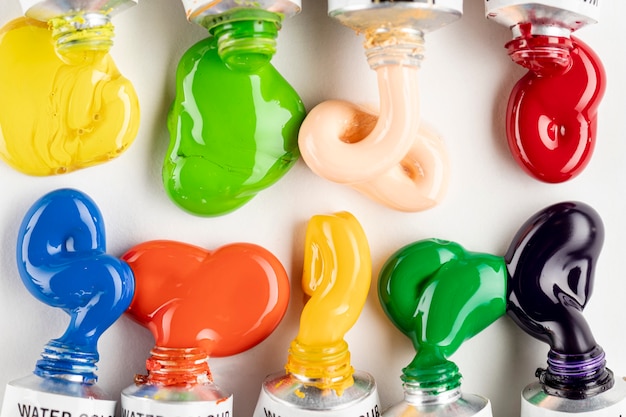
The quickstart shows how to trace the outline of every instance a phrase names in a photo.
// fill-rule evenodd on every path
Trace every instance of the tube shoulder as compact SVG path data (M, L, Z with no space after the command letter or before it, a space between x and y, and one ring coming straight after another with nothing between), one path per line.
M561 415L561 413L579 413L603 410L607 410L615 411L614 415L618 415L626 413L626 381L622 378L615 378L615 383L612 388L602 393L589 398L580 400L563 398L547 394L544 390L540 382L534 382L525 387L521 394L522 400L522 417L532 417L538 415L536 410L540 409L552 411ZM549 416L545 412L540 415Z
M413 404L407 401L403 401L383 412L382 417L400 417L408 415L419 417L493 417L492 408L489 400L481 396L473 394L462 394L459 398L454 401L442 404Z
M291 374L280 373L269 376L263 384L259 403L264 403L263 398L267 399L267 402L304 410L316 411L325 410L336 410L357 407L371 402L375 406L379 407L377 389L374 379L370 374L360 371L355 371L353 375L354 384L347 388L340 394L330 389L320 389L299 379Z

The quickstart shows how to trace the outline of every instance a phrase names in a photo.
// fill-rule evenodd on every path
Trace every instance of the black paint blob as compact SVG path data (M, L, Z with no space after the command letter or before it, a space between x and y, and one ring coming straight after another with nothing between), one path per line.
M537 375L549 394L570 398L587 398L609 389L613 384L612 372L605 368L604 352L595 340L588 324L582 314L592 292L595 266L601 250L604 238L604 230L601 218L593 208L581 202L563 202L543 209L530 218L520 229L514 238L505 257L509 276L508 285L507 314L528 334L550 345L547 370L539 369Z

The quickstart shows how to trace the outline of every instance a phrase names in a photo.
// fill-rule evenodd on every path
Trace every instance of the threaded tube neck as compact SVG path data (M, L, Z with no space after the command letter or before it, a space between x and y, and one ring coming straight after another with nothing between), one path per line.
M85 351L81 351L74 346L67 345L57 340L52 340L46 344L41 355L41 359L37 361L34 373L43 378L53 378L93 385L97 382L97 377L96 373L99 356L97 352Z
M441 404L453 401L460 397L461 375L457 366L452 361L446 361L442 363L420 367L410 365L403 369L402 379L406 400L414 404Z
M289 351L288 361L285 367L286 371L307 385L315 386L320 389L334 389L339 396L345 389L353 384L353 376L354 370L350 363L350 354L347 343L343 340L332 346L325 346L321 347L313 346L307 346L299 343L297 339L291 343Z
M405 400L408 404L423 406L431 406L445 404L455 401L461 397L461 392L460 387L450 388L452 389L443 390L432 388L424 387L417 383L412 383L404 382L403 386L405 394Z
M551 395L571 399L583 399L595 396L611 388L614 384L613 373L606 366L605 354L601 347L597 346L591 351L584 354L563 354L550 350L548 357L548 369L539 369L535 372L545 391Z
M505 45L512 60L516 63L532 71L541 76L550 76L563 74L568 71L572 64L571 52L573 48L573 41L568 37L563 37L540 35L525 35L514 39Z
M55 43L56 50L60 57L74 61L87 51L105 53L109 51L113 44L114 27L108 14L97 12L68 14L53 18L48 21L49 26L52 31L52 36Z
M367 59L369 65L373 69L386 65L401 65L419 67L423 59L424 45L424 37L423 32L412 28L389 28L385 27L366 33L366 40L364 46Z
M247 72L254 72L270 62L276 52L276 41L283 17L279 14L259 9L241 8L220 15L205 19L204 23L209 31L217 40L218 53L223 62L231 69Z
M156 346L151 351L151 355L146 361L147 375L135 375L135 384L153 384L161 386L191 386L199 384L204 384L212 381L212 377L208 363L208 356L206 352L198 348L167 348Z

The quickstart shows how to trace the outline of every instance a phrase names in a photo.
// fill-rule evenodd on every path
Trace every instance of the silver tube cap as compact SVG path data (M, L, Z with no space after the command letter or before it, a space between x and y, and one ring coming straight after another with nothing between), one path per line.
M301 11L301 0L207 0L182 0L187 18L190 22L201 23L205 17L224 13L237 8L253 8L265 10L282 15L286 18L293 16Z
M569 36L570 33L588 25L597 23L599 19L599 0L539 0L531 1L509 0L484 0L486 17L513 30L514 38L520 35L518 28L522 24L531 24L531 35L538 35Z
M433 31L460 19L463 13L463 0L328 0L328 14L345 25L359 31L383 27L409 27L419 30L424 33Z
M136 5L138 0L42 0L20 0L20 4L25 15L31 18L42 21L47 21L53 18L78 12L89 13L100 13L108 15L112 15L135 5Z

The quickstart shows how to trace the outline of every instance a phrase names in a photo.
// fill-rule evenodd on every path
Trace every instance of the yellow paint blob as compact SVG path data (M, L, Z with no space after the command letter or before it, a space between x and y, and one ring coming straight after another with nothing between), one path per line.
M7 164L24 173L37 176L59 174L98 164L113 159L126 150L134 140L139 126L139 107L137 95L131 83L121 75L109 53L84 48L74 47L70 58L61 59L56 52L51 32L45 24L23 17L10 22L0 30L0 139L0 156Z
M346 212L342 212L332 215L323 215L315 216L309 221L306 237L302 283L303 291L310 297L301 314L299 334L290 346L288 362L286 366L287 372L302 376L311 381L318 389L333 389L339 395L353 384L353 369L350 363L350 354L344 337L347 332L356 322L364 306L370 286L372 269L370 251L366 236L361 226L354 216Z

